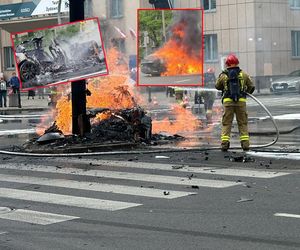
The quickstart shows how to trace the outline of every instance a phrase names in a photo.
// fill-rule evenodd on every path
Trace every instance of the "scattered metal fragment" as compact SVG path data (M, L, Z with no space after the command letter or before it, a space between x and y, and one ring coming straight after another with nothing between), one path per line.
M194 175L192 174L187 176L190 181Z
M253 199L252 198L242 197L240 199L235 202L239 203L244 202L253 201Z
M172 169L182 169L184 167L182 166L172 166Z
M250 157L244 156L230 156L229 159L231 162L244 162L242 163L249 162L255 162L255 159Z
M37 139L37 142L40 144L48 143L58 141L56 140L61 140L65 138L65 137L62 133L56 132L48 132L50 133L46 133Z

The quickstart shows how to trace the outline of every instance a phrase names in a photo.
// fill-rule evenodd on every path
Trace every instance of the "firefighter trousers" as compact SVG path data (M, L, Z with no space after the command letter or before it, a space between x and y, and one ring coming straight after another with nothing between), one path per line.
M240 101L237 102L225 102L223 106L224 106L224 112L222 120L222 131L221 138L222 142L230 141L230 137L233 119L235 113L238 126L240 136L240 140L244 149L249 147L248 119L248 116L246 106L246 102Z

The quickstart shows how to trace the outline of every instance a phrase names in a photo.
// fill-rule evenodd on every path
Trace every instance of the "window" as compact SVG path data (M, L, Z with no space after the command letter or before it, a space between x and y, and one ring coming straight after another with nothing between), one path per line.
M216 0L203 0L203 9L207 11L208 10L216 10Z
M299 57L300 59L300 31L292 31L291 35L292 35L291 39L292 43L292 57Z
M293 9L300 9L300 0L290 0L290 7Z
M218 60L218 52L217 39L217 35L215 34L211 34L213 35L205 35L204 38L204 45L205 61L214 61Z
M85 10L84 8L85 18L86 16L86 18L94 16L93 15L92 0L85 0L84 5Z
M123 0L110 0L110 16L113 18L118 18L123 17Z
M14 60L13 51L12 47L4 47L4 66L6 70L14 69L15 68L15 64Z

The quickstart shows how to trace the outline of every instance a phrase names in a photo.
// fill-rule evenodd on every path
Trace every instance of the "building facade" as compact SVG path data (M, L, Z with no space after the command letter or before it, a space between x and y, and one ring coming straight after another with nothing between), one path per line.
M223 66L224 58L230 53L236 53L240 60L240 66L265 87L270 84L270 80L289 73L294 70L300 69L300 0L278 0L274 1L254 0L171 0L175 8L204 8L204 68L214 67L219 73ZM85 12L87 17L96 16L100 19L104 45L109 48L112 43L128 56L137 54L136 39L137 30L136 9L141 8L152 8L148 0L85 0L86 8ZM1 18L1 14L4 10L4 5L39 2L35 0L1 0L0 9L0 47L1 51L0 70L8 77L14 70L14 62L12 54L9 32L14 32L46 26L57 24L57 13L42 14L24 17ZM68 13L63 12L63 20L67 21Z
M247 71L262 87L269 87L271 80L280 76L285 75L295 70L300 69L300 0L278 0L274 1L252 0L203 0L203 7L205 11L205 22L204 26L205 34L205 63L207 67L211 66L215 67L218 71L222 69L224 57L230 53L234 53L238 55L241 67Z

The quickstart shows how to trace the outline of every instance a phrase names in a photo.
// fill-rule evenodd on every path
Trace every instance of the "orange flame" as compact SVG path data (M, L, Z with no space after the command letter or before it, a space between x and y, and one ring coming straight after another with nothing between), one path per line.
M124 65L115 65L116 59L120 57L120 55L116 49L110 49L107 55L110 73L114 72L114 75L105 76L89 79L87 87L91 92L91 96L87 96L87 108L107 108L112 110L119 109L131 108L137 105L145 105L146 103L143 99L137 92L133 85L129 81L127 67L126 70L126 75ZM175 120L171 121L167 118L161 121L153 120L153 133L156 133L164 131L173 134L183 132L192 132L198 129L201 124L194 115L190 111L175 104L173 107L173 112L175 115ZM72 106L71 101L66 90L70 91L68 85L60 85L61 88L60 93L64 92L60 97L57 103L53 120L55 120L58 127L64 134L70 134L72 129ZM111 115L111 112L107 111L97 115L92 122L94 123L100 120L108 119ZM45 130L40 126L39 126L39 131ZM47 124L48 128L51 124Z
M200 58L200 54L191 54L189 50L182 41L185 36L184 29L187 24L183 23L178 23L172 30L172 36L170 40L165 43L163 47L157 50L153 55L161 58L164 62L166 67L166 71L161 74L167 76L175 75L192 74L200 74L202 71L202 63Z
M169 133L174 134L182 132L192 132L197 130L201 126L201 122L192 114L192 112L178 105L175 105L171 108L173 108L172 112L175 116L175 120L171 121L167 118L164 119L160 121L156 120L153 121L152 126L152 132L155 133L165 132Z
M109 49L107 53L107 61L109 68L109 73L112 74L123 74L128 75L128 65L126 61L124 59L125 57L114 47L113 47Z

